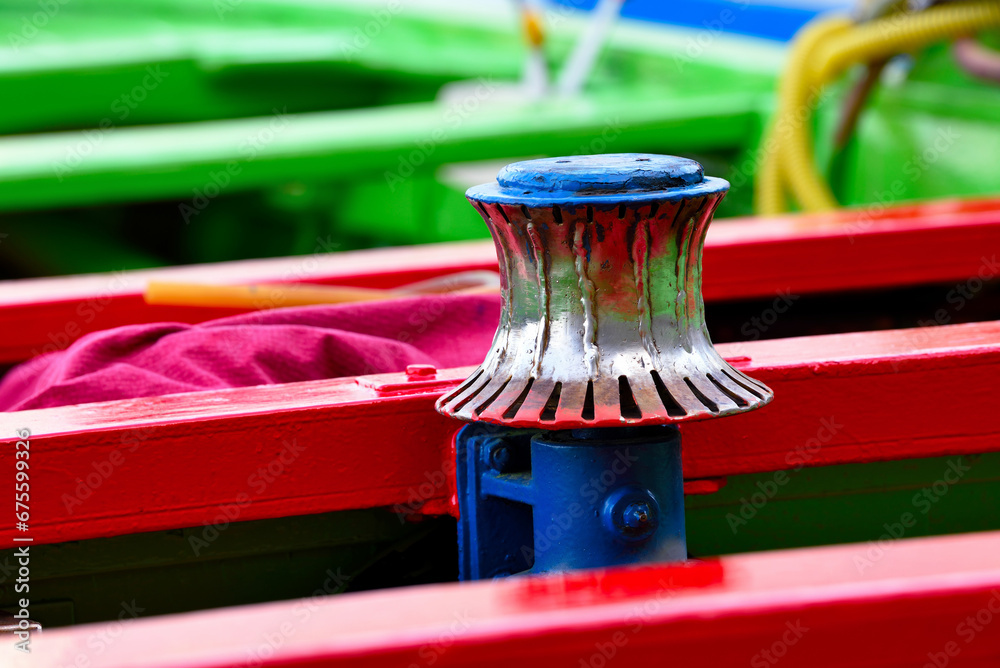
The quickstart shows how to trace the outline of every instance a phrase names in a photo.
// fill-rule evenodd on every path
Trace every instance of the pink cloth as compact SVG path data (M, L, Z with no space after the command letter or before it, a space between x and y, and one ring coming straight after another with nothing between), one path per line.
M479 364L489 350L499 317L500 301L496 296L436 295L381 302L277 309L236 316L198 324L162 323L126 326L85 335L67 349L34 358L11 370L0 382L0 412L194 391L291 382L376 373L401 371L410 363L430 363L442 368Z

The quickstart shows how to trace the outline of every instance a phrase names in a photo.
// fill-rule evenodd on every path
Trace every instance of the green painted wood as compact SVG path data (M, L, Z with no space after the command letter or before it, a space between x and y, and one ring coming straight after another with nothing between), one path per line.
M691 156L734 184L718 215L749 214L757 146L770 113L784 54L782 45L718 33L623 22L616 27L582 97L530 103L511 93L526 54L513 4L364 0L151 0L147 2L84 0L14 0L0 9L0 85L14 103L0 109L0 167L1 258L10 277L314 252L319 237L347 248L468 238L484 234L460 194L470 183L441 174L456 163L610 151L643 151ZM836 88L817 112L817 152L843 204L891 204L932 196L996 193L1000 89L959 73L944 46L922 52L904 82L880 87L862 115L855 140L837 157L828 144L844 87ZM546 17L551 36L546 55L557 68L581 32L581 19L559 12ZM473 84L445 101L441 87L470 79ZM45 243L27 230L44 229ZM96 252L72 252L90 243Z
M454 521L444 517L423 522L403 522L390 511L368 510L284 518L276 520L227 523L220 510L221 522L211 526L31 547L31 593L33 617L47 627L116 619L136 609L141 616L176 613L200 609L334 594L377 587L409 585L457 577ZM0 551L0 609L14 608L17 561L12 550Z
M999 529L1000 519L990 510L1000 505L1000 452L976 455L811 468L785 474L767 474L731 477L721 491L713 495L687 497L686 504L689 550L693 555L700 556L853 542L865 544L859 548L859 565L890 549L894 539Z

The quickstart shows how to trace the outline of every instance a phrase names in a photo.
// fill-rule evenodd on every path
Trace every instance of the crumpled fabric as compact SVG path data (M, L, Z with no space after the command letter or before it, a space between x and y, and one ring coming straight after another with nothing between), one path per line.
M410 364L433 364L440 368L480 364L490 347L500 315L500 298L493 295L430 295L396 300L289 308L255 312L197 324L165 323L133 325L87 334L64 350L37 357L12 369L0 382L0 411L13 411L186 392L293 382L400 371Z

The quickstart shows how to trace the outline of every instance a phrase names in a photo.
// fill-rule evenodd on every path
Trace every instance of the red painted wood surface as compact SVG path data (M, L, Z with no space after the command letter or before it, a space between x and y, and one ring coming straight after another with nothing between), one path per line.
M766 297L782 290L800 294L860 288L898 286L964 280L985 271L994 271L993 255L1000 246L1000 199L944 201L882 210L842 211L830 214L760 219L717 220L709 230L704 259L704 296L708 300ZM226 284L306 282L376 287L393 287L438 275L474 269L496 269L493 242L483 241L340 253L319 253L308 256L60 278L0 282L0 363L18 361L47 350L61 349L83 334L120 325L161 321L197 322L241 312L235 309L150 307L140 297L149 279Z
M64 348L84 334L124 325L154 322L177 322L194 323L245 312L246 309L152 306L145 303L142 296L149 280L214 284L266 284L311 283L390 288L446 274L477 269L496 269L496 258L492 243L471 242L336 253L318 253L307 256L198 265L53 278L0 281L0 363L23 360L41 353Z
M405 374L265 386L0 414L0 474L13 476L15 431L31 429L32 520L30 534L36 542L57 542L131 533L358 508L389 506L403 512L448 512L454 466L448 443L458 424L435 413L433 403L449 384L465 378L472 369L449 369L407 384ZM996 418L996 384L1000 374L1000 322L850 334L720 345L721 353L775 390L775 402L754 413L683 426L685 476L691 480L800 467L994 451L1000 448L1000 422ZM15 533L8 523L0 531L0 547L12 546Z
M767 296L784 289L798 294L958 281L979 275L981 271L1000 271L1000 199L979 200L944 200L880 210L871 207L820 214L716 221L709 230L704 256L705 300Z
M525 666L563 667L650 666L789 668L1000 666L1000 532L897 541L888 543L872 566L862 570L856 564L870 554L871 545L848 545L729 556L710 562L614 569L342 595L50 631L33 642L31 655L18 655L6 646L13 668L66 667L82 656L91 668L218 668L235 666L294 667Z

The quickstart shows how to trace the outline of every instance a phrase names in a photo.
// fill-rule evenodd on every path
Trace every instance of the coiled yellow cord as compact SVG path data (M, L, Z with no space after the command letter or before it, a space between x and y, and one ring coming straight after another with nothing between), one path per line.
M837 203L828 185L819 174L814 162L809 122L811 107L822 87L852 64L871 61L919 48L938 41L957 38L987 28L1000 27L1000 4L995 0L979 0L935 6L918 14L894 14L856 27L844 16L819 19L805 28L790 49L789 63L780 86L779 105L774 122L765 140L763 156L755 190L757 212L764 215L785 211L785 188L805 211L821 211L836 208Z
M850 28L852 24L848 18L839 16L814 21L803 28L790 48L788 66L779 87L778 109L773 122L764 140L764 154L755 184L755 190L758 212L767 215L779 213L785 210L785 183L791 163L781 158L782 148L791 145L793 138L793 125L797 124L804 127L809 117L800 112L807 106L802 99L811 88L810 84L813 80L811 63L814 50L827 38ZM811 150L807 158L811 162ZM807 146L811 143L807 136Z

